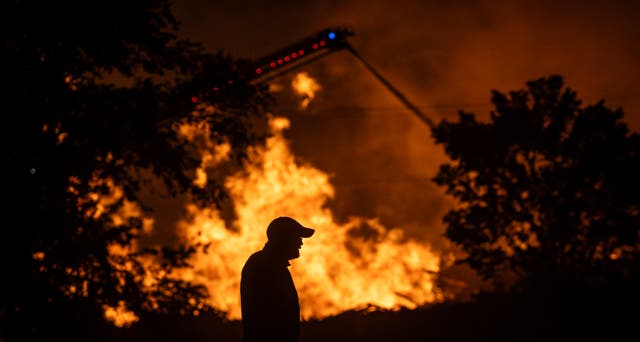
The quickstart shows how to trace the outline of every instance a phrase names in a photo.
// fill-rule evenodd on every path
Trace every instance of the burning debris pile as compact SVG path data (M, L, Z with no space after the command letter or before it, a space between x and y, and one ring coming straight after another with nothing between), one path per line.
M239 291L240 273L244 262L255 251L261 249L266 240L265 229L270 220L278 216L291 216L308 226L316 228L317 232L314 237L305 241L301 258L292 262L291 272L299 292L303 319L320 318L371 304L385 309L413 308L425 303L437 301L439 296L433 285L433 271L438 271L440 259L426 244L406 239L401 229L383 227L377 220L355 217L344 223L337 223L325 203L335 194L328 175L312 166L297 163L282 132L290 126L286 118L272 117L271 124L273 134L264 148L253 150L245 170L228 178L225 183L234 203L237 218L232 227L227 227L216 208L199 208L192 204L187 205L188 217L178 224L178 230L187 241L208 244L207 252L198 253L193 260L194 268L181 275L187 279L206 284L210 293L210 305L227 313L230 319L240 319Z

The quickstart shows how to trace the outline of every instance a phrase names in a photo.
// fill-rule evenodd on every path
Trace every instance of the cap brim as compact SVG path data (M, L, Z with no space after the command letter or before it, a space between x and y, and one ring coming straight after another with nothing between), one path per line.
M308 238L312 236L316 230L309 228L304 227L299 230L299 235L304 238Z

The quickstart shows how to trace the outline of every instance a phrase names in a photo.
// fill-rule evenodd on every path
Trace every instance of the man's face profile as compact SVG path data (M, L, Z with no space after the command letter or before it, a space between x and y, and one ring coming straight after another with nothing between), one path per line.
M285 257L289 260L297 258L300 256L300 249L303 244L301 237L293 236L288 236L277 241L276 246Z

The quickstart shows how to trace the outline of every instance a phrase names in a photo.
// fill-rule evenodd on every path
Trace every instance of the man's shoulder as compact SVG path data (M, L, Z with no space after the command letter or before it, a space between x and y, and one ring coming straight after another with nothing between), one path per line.
M247 263L252 262L259 262L263 260L264 260L264 251L262 250L258 250L260 251L255 252L247 259Z
M265 263L265 259L264 252L261 250L252 254L247 260L243 268L243 271L254 267L259 267Z

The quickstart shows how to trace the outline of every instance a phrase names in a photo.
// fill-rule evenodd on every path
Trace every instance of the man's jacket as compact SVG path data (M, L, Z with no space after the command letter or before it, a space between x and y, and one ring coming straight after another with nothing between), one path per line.
M300 328L300 311L297 292L288 268L288 261L276 258L269 248L265 247L264 249L253 254L247 261L243 267L241 281L241 301L243 332L243 341L247 342L254 341L298 341Z

